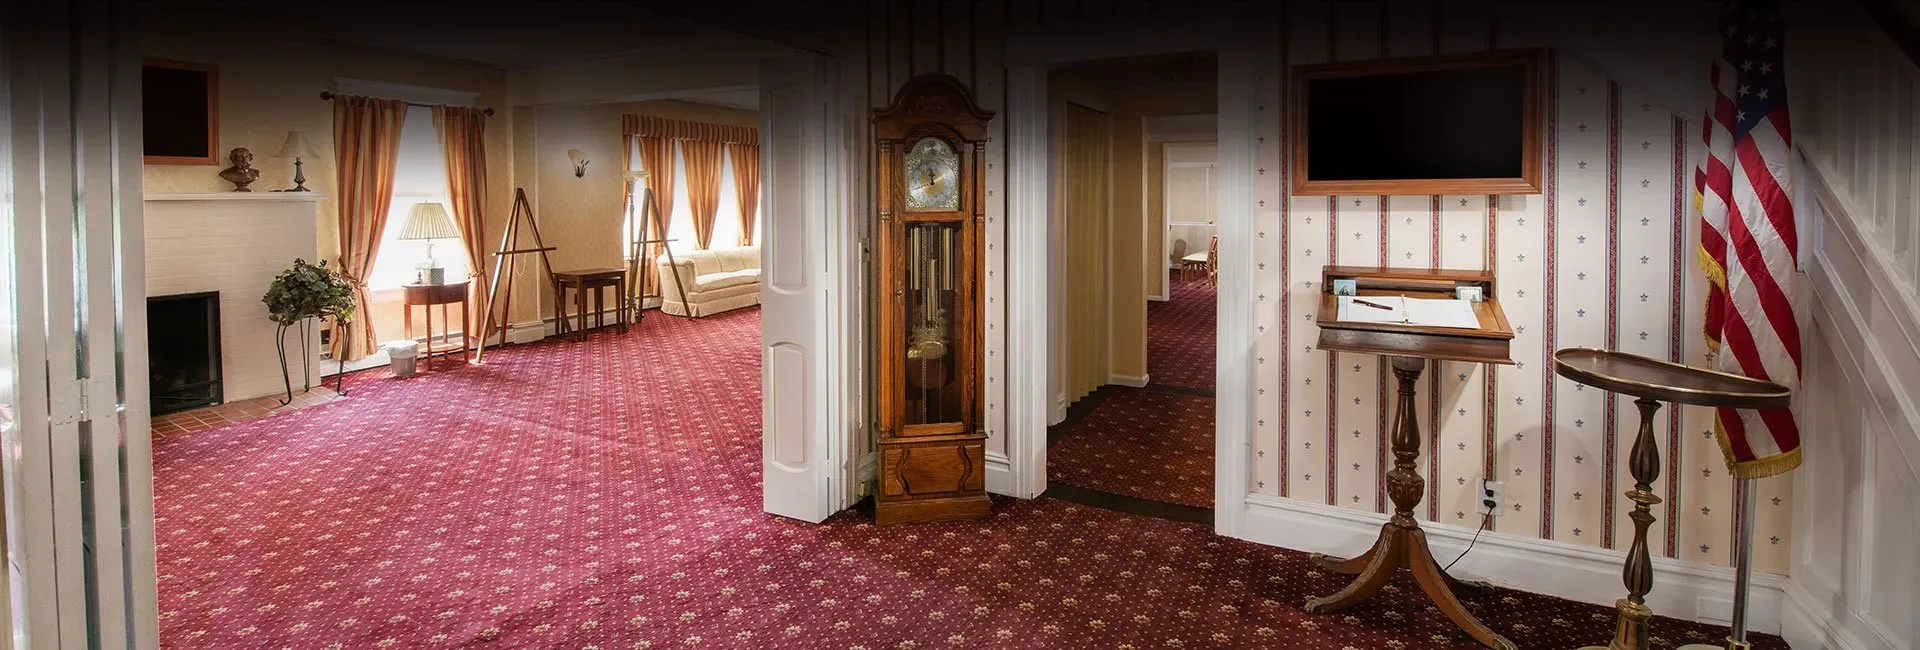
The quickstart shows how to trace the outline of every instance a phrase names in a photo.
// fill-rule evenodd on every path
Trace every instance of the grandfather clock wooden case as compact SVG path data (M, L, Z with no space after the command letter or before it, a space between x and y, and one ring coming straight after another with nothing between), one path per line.
M879 462L875 493L877 522L883 524L961 520L985 517L991 504L984 488L985 436L980 395L983 347L983 153L992 112L980 109L969 89L955 77L929 73L909 79L888 106L873 113L879 185L874 342L878 346L875 408Z

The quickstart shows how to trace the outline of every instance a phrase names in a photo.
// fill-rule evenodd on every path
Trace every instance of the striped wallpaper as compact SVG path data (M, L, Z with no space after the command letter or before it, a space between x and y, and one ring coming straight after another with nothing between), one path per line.
M1506 507L1491 523L1499 532L1624 550L1632 533L1625 454L1639 420L1630 398L1613 398L1553 375L1551 352L1569 346L1601 347L1699 363L1703 357L1686 190L1691 116L1674 115L1574 55L1555 51L1547 68L1545 187L1538 196L1286 196L1284 70L1294 64L1546 45L1500 31L1493 17L1435 2L1296 2L1277 20L1272 72L1262 76L1257 179L1256 302L1278 298L1276 308L1256 309L1256 409L1256 492L1381 513L1390 507L1382 477L1390 459L1383 405L1391 405L1389 369L1375 357L1315 350L1319 270L1327 264L1493 269L1516 334L1513 367L1441 362L1418 383L1419 425L1428 432L1421 461L1430 489L1419 513L1427 519L1471 527L1478 524L1476 487L1484 475L1504 483ZM1726 564L1732 527L1731 482L1710 436L1706 411L1666 408L1655 423L1666 468L1655 492L1665 499L1653 532L1655 552L1696 563ZM1761 481L1756 567L1783 571L1789 546L1790 482Z
M1504 30L1480 3L1433 0L1299 1L1276 13L1259 82L1253 296L1256 339L1255 492L1376 512L1386 510L1381 469L1389 459L1381 407L1389 398L1386 368L1371 357L1317 351L1313 313L1320 267L1333 262L1495 270L1515 333L1515 367L1442 363L1419 382L1419 422L1428 435L1420 462L1430 487L1419 514L1444 523L1474 526L1477 480L1488 475L1504 483L1508 508L1492 522L1497 532L1623 549L1631 533L1623 438L1632 436L1639 418L1629 399L1614 400L1553 376L1549 355L1560 346L1597 346L1700 363L1705 351L1699 335L1700 279L1691 262L1692 222L1686 215L1688 154L1698 140L1690 115L1674 115L1572 54L1552 56L1544 193L1530 196L1387 196L1287 197L1284 72L1292 64L1548 45ZM1003 110L1005 68L1001 63L1006 30L1088 21L1151 21L1184 5L1173 1L870 0L867 100L878 107L913 73L938 70L966 79L989 110ZM1667 501L1656 510L1655 551L1688 562L1727 564L1732 523L1732 490L1704 412L1665 410L1656 426L1666 467L1655 491ZM1790 482L1774 479L1760 482L1756 567L1782 571L1789 550ZM989 222L1005 214L1002 112L989 145ZM1002 419L1004 357L991 356L987 400L991 450L1005 450ZM987 296L997 304L1005 285L991 277ZM1007 314L989 309L989 324L997 333ZM988 246L1000 251L999 228L990 228Z

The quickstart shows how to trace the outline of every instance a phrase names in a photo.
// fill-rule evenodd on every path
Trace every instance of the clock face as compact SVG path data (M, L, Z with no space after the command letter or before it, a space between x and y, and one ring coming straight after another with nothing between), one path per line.
M959 158L944 140L929 137L921 140L911 149L905 159L904 177L908 210L959 210Z

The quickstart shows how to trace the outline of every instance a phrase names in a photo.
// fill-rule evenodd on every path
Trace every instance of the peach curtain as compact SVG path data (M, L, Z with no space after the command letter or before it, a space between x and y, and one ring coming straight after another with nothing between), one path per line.
M353 96L336 96L334 103L334 131L338 197L337 227L341 254L341 268L352 286L356 303L355 320L335 342L337 359L357 360L370 355L375 341L370 307L371 303L366 280L372 271L392 200L400 135L408 106L405 101Z
M696 140L680 140L679 144L685 163L689 205L694 228L697 249L704 250L709 249L718 207L723 169L723 145L717 142Z
M485 230L484 206L486 198L487 180L484 139L485 117L483 110L471 107L437 106L432 109L434 120L447 170L450 212L461 235L461 244L468 258L470 272L469 297L471 305L483 305L488 295L484 248ZM468 310L464 332L485 334L491 313L478 313Z
M661 138L673 140L697 140L723 143L758 144L758 131L755 127L727 125L642 115L627 114L622 116L622 133L629 136Z
M674 201L674 173L673 160L674 142L671 138L636 136L642 166L648 173L646 187L652 190L659 224L664 226L671 215ZM642 262L643 295L659 295L658 273L654 261L664 250L664 244L649 244ZM664 239L667 233L663 230L646 232L648 239ZM641 206L642 217L648 219L646 228L653 228L653 219L645 214L646 206Z
M738 246L750 246L754 244L755 218L759 199L760 159L760 146L752 144L728 144L728 148L734 178L740 217L740 229Z

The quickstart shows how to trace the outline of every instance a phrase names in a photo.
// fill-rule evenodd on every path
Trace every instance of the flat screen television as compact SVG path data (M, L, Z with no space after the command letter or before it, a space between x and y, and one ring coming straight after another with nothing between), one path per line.
M1292 99L1292 193L1304 195L1365 194L1536 194L1541 190L1540 113L1542 50L1530 49L1467 54L1371 60L1295 66Z

